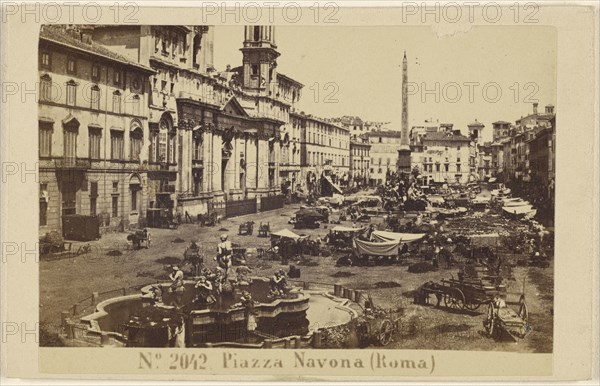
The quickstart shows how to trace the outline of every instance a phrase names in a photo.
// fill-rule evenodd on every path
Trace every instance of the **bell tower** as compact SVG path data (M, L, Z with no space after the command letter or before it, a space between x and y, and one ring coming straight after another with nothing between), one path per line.
M269 90L272 83L274 83L276 78L276 60L279 55L275 41L275 26L245 26L245 33L242 51L243 57L243 84L244 88L260 90Z

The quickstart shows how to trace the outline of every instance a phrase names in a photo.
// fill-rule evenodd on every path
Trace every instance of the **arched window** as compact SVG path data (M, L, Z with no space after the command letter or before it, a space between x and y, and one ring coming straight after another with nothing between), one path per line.
M97 110L101 109L100 108L100 88L96 85L91 86L90 94L91 108Z
M47 101L51 101L52 99L52 81L51 77L47 74L44 74L40 79L40 100Z
M77 83L73 80L69 80L66 84L66 91L67 89L66 96L66 104L71 106L75 106L76 104L76 97Z
M121 113L121 92L117 90L113 94L113 112L119 114Z
M173 164L175 163L176 141L176 134L173 128L173 122L170 114L166 113L161 118L159 124L159 131L158 162L165 162Z
M130 202L130 212L135 213L139 213L141 205L141 194L142 188L140 176L136 174L132 174L130 178L129 183L129 189L131 201Z
M140 100L141 100L139 95L138 94L134 94L136 95L133 95L131 103L132 105L132 114L138 116L140 115L140 107L141 105Z
M130 160L132 161L139 162L141 154L143 143L143 130L139 122L135 121L131 123L130 134Z

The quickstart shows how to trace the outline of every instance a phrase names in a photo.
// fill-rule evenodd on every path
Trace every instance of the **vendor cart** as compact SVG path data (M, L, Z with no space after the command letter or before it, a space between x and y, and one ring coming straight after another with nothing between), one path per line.
M375 344L381 346L385 346L389 344L399 330L400 326L400 322L401 310L388 310L379 308L374 306L370 294L368 303L370 306L365 308L363 314L358 317L356 324L356 331L360 346L364 347L370 344Z
M133 233L131 233L127 236L127 240L132 242L133 249L140 249L143 244L147 250L151 243L151 234L145 229L142 230L138 230Z
M258 234L259 237L268 237L271 231L270 230L270 223L263 223L261 222L259 227Z
M497 294L506 292L506 287L503 285L492 285L479 279L467 279L463 280L449 279L442 279L440 283L429 282L420 287L418 297L416 303L429 304L429 295L432 294L438 299L437 306L443 298L444 305L450 309L460 311L465 309L472 311L479 309L481 305L489 303Z
M350 251L353 245L353 238L358 236L362 232L366 230L363 228L355 228L340 226L336 226L330 230L327 236L325 237L326 243L332 246L339 251L346 252Z
M249 222L245 222L239 225L238 235L252 235L253 233L253 228L254 222L252 221L247 221Z
M488 336L495 339L498 339L503 336L508 336L514 340L525 338L532 330L529 324L528 313L527 307L525 301L525 295L521 294L518 302L510 303L499 297L489 303L486 318L482 323ZM516 308L514 309L508 306L511 305Z

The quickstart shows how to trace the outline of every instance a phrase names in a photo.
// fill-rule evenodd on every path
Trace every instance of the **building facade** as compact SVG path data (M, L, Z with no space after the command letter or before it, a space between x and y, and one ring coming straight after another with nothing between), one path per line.
M370 150L371 146L366 136L353 136L350 142L350 162L349 185L353 187L362 187L367 186L370 178Z
M90 29L46 25L41 28L39 43L39 77L40 81L38 111L39 128L40 234L61 230L64 216L80 214L98 216L102 230L115 230L142 223L145 216L147 193L143 188L147 183L147 172L143 166L149 158L148 148L144 145L149 139L148 108L149 93L148 80L155 73L152 69L93 43Z
M332 119L334 122L339 124L346 128L349 132L351 136L359 136L367 133L374 130L382 130L391 122L365 121L357 116L344 116Z
M554 167L555 157L554 153L555 139L555 117L554 106L546 105L544 113L538 113L538 104L534 102L532 113L515 121L514 126L505 121L493 122L493 129L494 141L490 144L492 168L491 174L505 182L536 182L548 186L554 179ZM542 142L546 143L547 149L540 146Z
M328 177L334 183L340 186L347 186L349 180L350 162L350 135L348 130L335 122L300 113L292 113L292 120L302 128L300 145L301 163L301 171L303 188L308 192L320 193L321 177Z
M339 186L348 186L352 175L364 179L372 166L367 144L356 143L351 154L350 128L339 121L319 118L296 110L303 84L279 72L277 65L278 52L274 26L247 26L244 30L241 65L219 72L213 67L214 30L212 26L81 25L77 26L44 26L40 35L40 92L39 115L40 166L40 231L61 230L62 215L77 214L99 216L102 230L113 230L148 225L152 213L164 212L173 217L211 213L226 214L229 206L243 200L260 199L298 190L320 192L320 180L325 179ZM388 157L383 161L387 166L395 164L393 144L386 140ZM360 121L360 126L366 131L382 123Z
M440 126L439 131L428 131L412 141L411 163L413 170L418 170L422 184L443 183L458 183L463 184L469 182L470 171L471 139L461 134L459 130L452 129L452 125Z
M371 146L370 153L371 159L369 172L370 176L369 182L370 186L377 186L385 183L387 178L388 173L396 172L398 159L398 151L401 141L401 131L380 131L376 130L370 132L366 135Z
M477 181L482 180L486 177L483 172L484 168L482 163L483 159L482 155L483 151L481 148L483 144L482 142L482 132L485 126L482 122L478 122L476 118L475 121L468 124L468 130L470 142L469 167L469 181Z

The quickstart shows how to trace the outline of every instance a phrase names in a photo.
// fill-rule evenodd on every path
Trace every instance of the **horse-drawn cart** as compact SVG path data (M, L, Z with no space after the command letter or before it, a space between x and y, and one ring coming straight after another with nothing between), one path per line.
M143 244L147 250L151 243L151 236L147 229L137 230L133 233L128 234L127 240L131 242L134 249L140 249Z
M437 305L439 306L442 298L446 307L455 310L464 310L475 311L483 304L487 304L499 293L507 292L505 285L493 285L477 279L471 280L442 279L440 283L428 282L421 286L417 294L416 303L425 304L429 304L429 295L433 294L437 299Z

